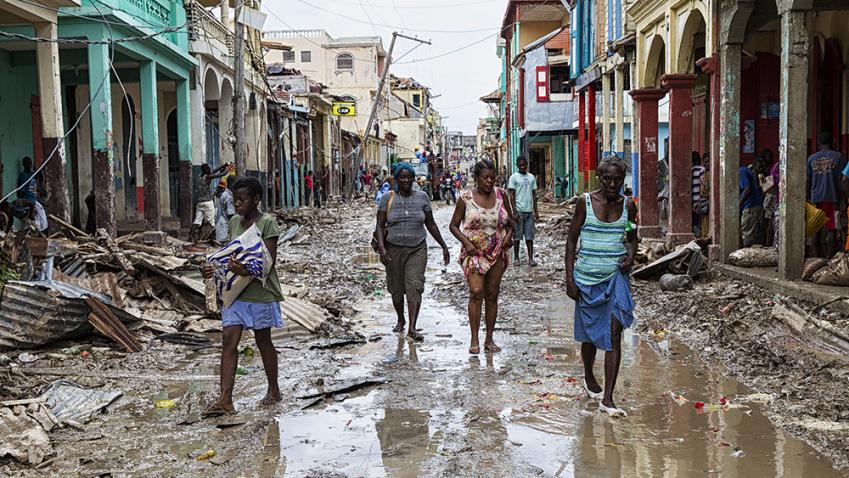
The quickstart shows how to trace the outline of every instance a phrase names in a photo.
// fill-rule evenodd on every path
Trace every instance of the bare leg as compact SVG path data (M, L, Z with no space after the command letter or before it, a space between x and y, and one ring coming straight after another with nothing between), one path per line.
M416 330L417 319L419 314L421 303L407 302L408 309L409 321L408 335L407 333L408 338L414 340L419 341L423 340L423 336Z
M613 393L618 375L621 358L621 345L622 327L618 320L611 316L611 342L613 350L605 353L605 380L604 395L602 404L610 408L615 408L613 397Z
M593 367L597 351L597 347L592 343L588 342L581 343L581 355L584 368L584 374L588 388L594 393L598 393L602 392L602 388L598 383L594 376Z
M242 332L242 326L228 326L223 329L221 364L220 367L220 396L217 401L208 407L206 412L211 413L222 411L233 413L235 410L232 399L236 369L238 362L237 348L241 338Z
M485 294L484 289L484 278L482 275L472 272L469 276L468 280L470 292L469 303L468 307L469 321L471 332L471 340L469 352L476 355L480 351L479 340L479 331L481 319L481 309Z
M397 321L396 326L392 330L392 332L399 333L403 333L406 323L404 312L404 300L403 296L398 298L393 297L393 306L396 312L397 317Z
M527 242L526 240L527 251L528 249L529 265L532 266L536 266L536 263L534 259L534 244L532 240L528 240Z
M828 230L826 234L826 252L827 254L826 259L831 259L837 252L837 230Z
M282 397L279 389L278 378L278 356L271 339L270 328L254 331L257 346L260 352L264 368L268 383L268 388L266 396L260 402L261 405L269 405L281 401Z
M493 334L498 312L498 299L500 291L500 285L505 269L504 261L499 260L490 268L485 277L485 317L486 335L484 347L487 352L498 352L502 349L494 343Z

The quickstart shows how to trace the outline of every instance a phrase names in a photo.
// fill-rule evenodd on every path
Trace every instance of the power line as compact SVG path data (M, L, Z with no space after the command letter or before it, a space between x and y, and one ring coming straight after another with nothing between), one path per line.
M464 7L496 3L499 0L490 0L471 2L466 2L442 4L430 5L425 6L421 5L417 6L397 6L393 0L391 5L370 4L374 8L387 8L411 10L418 10L439 9ZM342 4L349 5L348 1L344 0L327 0L329 1Z
M399 30L405 30L403 27L386 24L376 24L357 18L353 17L325 8L315 5L304 0L296 0L298 2L324 12L329 13L361 24L374 25ZM491 27L489 28L462 30L439 30L417 29L406 29L409 31L415 32L432 33L457 34L472 33L486 31L490 31L496 28Z

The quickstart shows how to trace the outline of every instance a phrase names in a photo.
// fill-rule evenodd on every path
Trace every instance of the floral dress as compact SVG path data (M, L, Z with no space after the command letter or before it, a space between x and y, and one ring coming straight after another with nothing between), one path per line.
M477 250L477 254L470 257L462 247L459 261L467 280L471 272L485 275L498 260L502 260L506 269L509 258L509 251L504 248L505 243L512 233L509 220L509 216L503 200L504 191L496 187L496 203L494 207L488 209L480 207L475 201L472 190L465 190L461 196L466 206L465 216L462 225L462 232L470 240Z

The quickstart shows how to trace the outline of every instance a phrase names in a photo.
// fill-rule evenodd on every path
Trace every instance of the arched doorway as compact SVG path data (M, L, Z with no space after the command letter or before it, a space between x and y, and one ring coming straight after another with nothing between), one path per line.
M168 162L169 200L170 212L172 217L179 217L180 180L179 149L176 109L171 111L167 118L167 142Z

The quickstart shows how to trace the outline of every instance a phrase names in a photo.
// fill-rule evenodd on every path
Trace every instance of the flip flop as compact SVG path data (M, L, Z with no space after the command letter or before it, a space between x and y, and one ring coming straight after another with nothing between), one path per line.
M600 400L603 398L603 391L601 392L594 392L591 390L589 388L586 381L586 377L583 377L581 383L582 387L587 394L591 399Z
M617 407L608 407L604 405L600 400L598 403L599 407L599 411L607 414L611 417L625 418L629 415L625 411Z
M235 411L230 411L220 407L213 408L211 407L201 412L201 417L206 418L218 417L233 414L235 414Z

